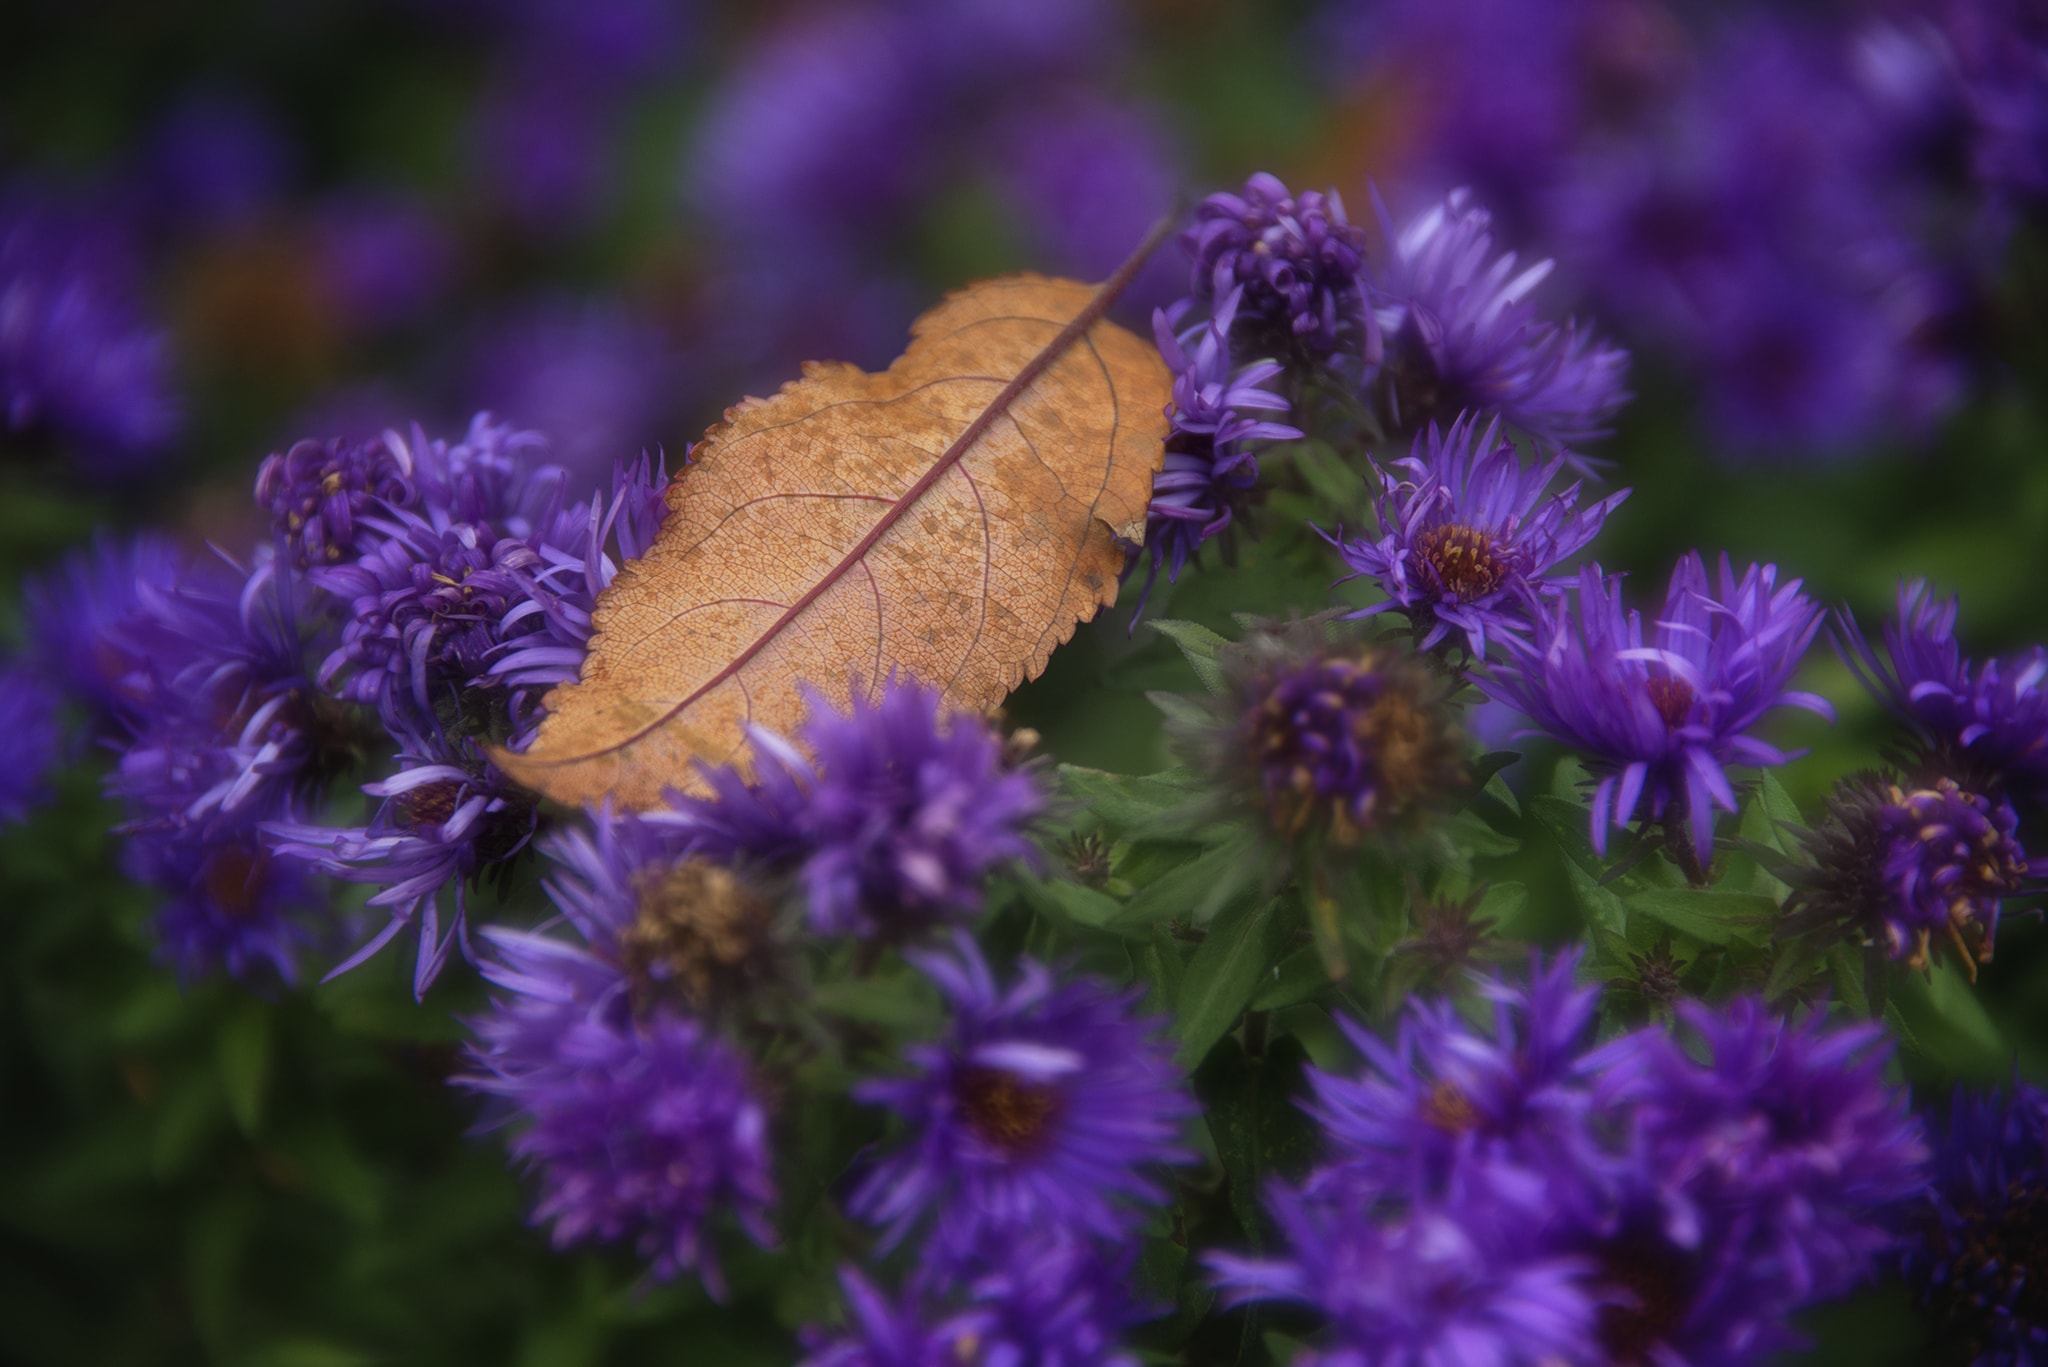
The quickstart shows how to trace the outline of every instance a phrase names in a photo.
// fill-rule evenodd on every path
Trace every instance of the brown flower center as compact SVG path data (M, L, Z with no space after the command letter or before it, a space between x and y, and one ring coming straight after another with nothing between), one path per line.
M971 1127L986 1143L1011 1155L1026 1153L1038 1147L1048 1135L1063 1100L1054 1088L1028 1082L1005 1070L975 1066L961 1071L955 1085L956 1096Z
M674 987L693 1007L705 1008L764 976L772 909L728 869L693 858L674 865L643 870L635 882L636 916L620 937L620 955L628 976L643 994L659 985Z
M1479 1113L1467 1095L1452 1083L1441 1081L1433 1086L1422 1107L1422 1118L1434 1128L1452 1134L1467 1133L1477 1128L1481 1119Z
M1509 569L1495 550L1493 534L1455 522L1430 528L1417 537L1411 556L1411 565L1432 577L1446 592L1465 602L1497 591L1507 580Z
M1696 695L1692 685L1672 675L1658 675L1648 679L1647 688L1650 699L1669 730L1676 730L1686 724Z
M231 921L245 919L258 912L269 880L269 858L260 851L242 846L228 846L217 851L208 858L201 872L202 885L208 901Z

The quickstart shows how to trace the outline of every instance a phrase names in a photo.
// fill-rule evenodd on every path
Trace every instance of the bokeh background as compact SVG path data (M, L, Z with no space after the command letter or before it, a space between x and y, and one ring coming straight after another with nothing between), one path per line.
M945 289L1005 269L1102 276L1162 217L1264 169L1298 190L1333 186L1379 241L1376 194L1396 222L1469 184L1525 259L1557 260L1542 297L1632 349L1635 398L1598 452L1634 492L1595 550L1655 586L1689 547L1777 562L1827 600L1879 618L1903 575L1961 594L1965 643L1980 655L2048 640L2048 18L2026 0L1776 5L1655 0L895 0L840 4L633 0L11 1L0 25L0 641L19 639L16 584L101 530L161 526L188 543L250 541L255 463L299 436L363 435L410 420L452 433L480 408L550 434L555 458L592 479L646 448L680 457L729 402L772 389L813 356L885 365L913 317ZM731 1307L641 1282L630 1258L550 1254L494 1144L466 1136L475 1107L445 1085L476 984L449 980L418 1006L392 962L275 1000L175 977L152 958L148 897L120 878L92 754L67 769L59 800L0 841L0 1362L247 1365L786 1363L790 1313L739 1258ZM1117 616L1090 626L1012 706L1058 758L1132 772L1160 765L1157 714L1143 698L1179 657ZM1939 1045L1951 1070L1988 1081L2047 1064L2048 934L2022 918L2002 937L1982 1030ZM1284 593L1318 608L1335 572L1249 545L1161 590L1154 612L1215 621ZM1823 650L1808 685L1837 700L1842 721L1787 728L1815 753L1784 776L1808 808L1884 734L1877 710ZM1133 327L1187 288L1185 261L1169 244L1120 306ZM1829 1337L1844 1360L1869 1361L1894 1322L1881 1303Z

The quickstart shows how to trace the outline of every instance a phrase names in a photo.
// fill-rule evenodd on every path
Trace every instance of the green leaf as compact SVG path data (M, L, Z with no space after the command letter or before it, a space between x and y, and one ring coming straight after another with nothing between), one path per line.
M1175 1009L1185 975L1186 966L1177 947L1169 940L1158 938L1150 943L1135 949L1131 953L1133 976L1145 984L1146 990L1142 1005L1144 1011L1153 1014L1171 1014Z
M1063 789L1105 823L1127 831L1154 825L1162 815L1187 806L1200 792L1200 782L1185 768L1170 769L1149 775L1133 776L1063 764L1057 770Z
M935 1013L935 1005L929 995L912 982L899 978L829 980L816 983L812 988L810 1003L819 1013L900 1032L913 1033L930 1023Z
M1264 1011L1278 1010L1309 999L1332 981L1315 945L1308 945L1296 950L1275 964L1264 977L1250 1005L1250 1009Z
M1107 928L1119 920L1124 905L1104 892L1065 878L1051 878L1042 880L1028 880L1021 883L1025 896L1034 903L1075 924L1093 929Z
M1222 672L1217 662L1218 653L1231 644L1227 638L1205 626L1189 621L1163 619L1150 622L1151 627L1174 642L1180 649L1204 686L1213 694L1220 694L1226 691Z
M1301 1079L1308 1056L1299 1041L1290 1035L1272 1039L1263 1058L1248 1057L1240 1048L1213 1049L1192 1078L1215 1148L1229 1178L1231 1206L1254 1249L1260 1246L1263 1223L1260 1204L1270 1177L1300 1178L1314 1160L1319 1138L1315 1125L1294 1101L1305 1090Z
M1294 918L1281 916L1277 899L1235 908L1218 918L1188 965L1178 996L1174 1034L1180 1042L1178 1057L1183 1067L1192 1068L1236 1023L1287 944Z
M1640 914L1705 944L1725 945L1736 942L1758 945L1766 943L1780 908L1774 899L1757 894L1686 888L1682 889L1653 889L1627 897L1622 904L1631 915Z
M260 1124L271 1049L271 1012L260 1002L244 999L226 1014L216 1038L216 1063L231 1114L244 1135L255 1135Z
M1137 893L1120 909L1114 924L1124 926L1142 925L1170 918L1201 924L1211 920L1244 890L1259 873L1260 863L1255 854L1256 840L1246 836L1216 847L1170 871Z
M1183 694L1161 690L1151 690L1145 696L1161 712L1168 722L1192 729L1209 725L1211 720L1210 710L1198 700Z

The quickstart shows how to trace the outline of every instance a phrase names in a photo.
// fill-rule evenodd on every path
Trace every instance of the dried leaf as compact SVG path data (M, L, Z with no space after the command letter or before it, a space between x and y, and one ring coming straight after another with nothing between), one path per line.
M1020 681L1037 675L1079 623L1115 601L1126 541L1141 541L1152 476L1162 460L1170 377L1151 345L1102 318L1136 261L1102 287L1021 274L961 289L916 321L910 350L879 375L838 363L812 363L774 398L731 408L668 494L670 513L648 556L625 567L596 607L596 634L580 682L556 689L536 740L525 754L496 756L509 775L562 802L656 805L665 787L699 788L693 762L743 762L748 723L789 734L803 718L802 683L844 707L855 684L872 693L894 672L939 687L952 707L986 712Z

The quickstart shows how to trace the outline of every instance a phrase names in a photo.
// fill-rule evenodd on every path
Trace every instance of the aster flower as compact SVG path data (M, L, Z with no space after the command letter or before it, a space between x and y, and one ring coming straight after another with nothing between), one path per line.
M1879 1026L1866 1023L1830 1028L1818 1016L1792 1023L1774 1016L1755 998L1740 998L1720 1010L1689 1002L1678 1013L1701 1045L1701 1062L1663 1031L1643 1031L1611 1046L1603 1099L1630 1109L1634 1131L1636 1172L1653 1187L1666 1236L1681 1249L1704 1249L1782 1287L1778 1294L1788 1305L1840 1294L1863 1279L1895 1241L1895 1216L1926 1187L1927 1146L1902 1093L1881 1076L1891 1048Z
M629 1242L661 1281L694 1270L715 1296L724 1292L711 1236L727 1218L760 1245L774 1241L767 1214L774 1198L766 1114L739 1053L699 1022L660 1003L637 1011L628 982L616 964L560 939L491 927L484 932L497 954L483 972L504 994L487 1014L467 1022L476 1038L468 1050L473 1070L454 1081L496 1100L500 1121L517 1126L508 1148L538 1179L534 1223L551 1223L554 1245Z
M1396 234L1380 209L1394 252L1383 277L1373 283L1373 301L1379 327L1388 339L1387 388L1394 426L1416 427L1437 417L1465 410L1493 412L1549 448L1574 446L1604 433L1604 425L1629 397L1624 387L1628 353L1581 332L1575 322L1553 323L1541 320L1527 296L1549 275L1553 263L1546 259L1519 270L1515 253L1494 253L1491 216L1461 188Z
M1231 525L1234 510L1256 483L1260 468L1246 442L1299 439L1301 432L1290 425L1250 416L1260 411L1287 413L1288 400L1261 387L1281 373L1277 362L1263 361L1233 370L1228 337L1242 291L1234 289L1223 296L1210 320L1178 336L1173 330L1186 305L1154 313L1154 332L1161 354L1175 378L1169 412L1171 426L1163 469L1155 476L1144 538L1150 566L1131 621L1134 629L1162 564L1167 566L1169 583L1176 581L1190 554Z
M915 1291L892 1302L853 1268L843 1267L838 1277L852 1322L836 1333L812 1327L802 1333L806 1353L799 1367L957 1367L978 1361L986 1317L969 1311L934 1318L928 1314Z
M263 833L277 854L337 879L379 888L367 904L390 912L390 920L379 932L328 974L329 979L364 963L410 925L420 932L414 988L422 996L459 944L467 958L468 885L510 862L533 838L539 819L530 795L508 783L485 761L475 740L409 730L402 724L392 727L398 747L398 771L385 780L363 785L364 793L383 800L367 826L335 829L295 819L267 821ZM440 895L452 884L455 912L446 935L441 934Z
M408 507L416 500L410 447L393 432L361 442L336 438L325 441L302 440L262 461L255 483L255 502L270 514L275 538L296 566L331 565L371 550L380 538L363 519L375 511Z
M1725 554L1714 584L1697 552L1691 552L1674 569L1662 614L1647 645L1639 613L1623 608L1619 582L1606 579L1595 565L1581 570L1576 607L1563 599L1539 621L1539 640L1496 664L1480 685L1493 697L1526 713L1540 730L1582 751L1596 779L1590 830L1595 849L1605 852L1609 827L1624 825L1641 810L1648 821L1690 821L1690 844L1674 838L1669 847L1697 883L1711 857L1714 809L1736 810L1735 794L1724 769L1734 763L1777 765L1790 756L1748 733L1769 709L1790 704L1833 718L1826 700L1787 687L1819 625L1820 612L1792 580L1780 587L1775 565L1750 566L1738 580Z
M1129 1236L1136 1204L1158 1201L1161 1193L1145 1169L1187 1157L1177 1140L1181 1124L1194 1110L1156 1021L1131 1016L1135 993L1118 993L1091 977L1061 982L1046 965L1025 958L1012 987L1000 988L971 938L959 933L952 953L916 952L910 956L943 993L953 1017L943 1040L907 1049L912 1076L861 1083L855 1096L895 1111L908 1131L901 1145L878 1156L848 1203L853 1214L883 1228L889 1245L929 1222L926 1259L953 1268L984 1260L1025 1234L1050 1228L1113 1242Z
M104 533L95 537L91 547L75 550L52 569L25 580L22 592L29 639L29 656L37 668L94 708L102 722L110 720L121 704L141 701L136 691L147 687L134 677L141 662L120 645L127 623L138 613L145 592L161 603L183 572L183 561L172 542L148 532L124 542Z
M1356 1078L1310 1070L1314 1100L1305 1107L1323 1128L1329 1153L1304 1190L1309 1197L1369 1197L1398 1205L1481 1193L1494 1207L1521 1209L1536 1221L1573 1218L1598 1223L1600 1201L1615 1177L1615 1162L1605 1148L1612 1136L1596 1105L1588 1053L1599 988L1575 986L1579 955L1567 952L1548 963L1535 957L1525 986L1495 977L1482 981L1495 1009L1490 1033L1472 1029L1447 1001L1412 1002L1391 1048L1345 1016L1337 1022L1367 1063Z
M1835 642L1838 653L1870 692L1912 730L1920 753L1915 762L1915 777L1953 776L1969 789L1994 794L2010 791L2029 799L2048 793L2048 650L2038 646L2007 659L1987 659L1980 666L1964 657L1955 638L1957 599L1937 600L1924 580L1899 585L1896 616L1884 626L1882 657L1847 610L1839 613Z
M1347 846L1368 832L1399 829L1436 804L1463 782L1462 737L1453 722L1443 681L1414 654L1388 642L1363 643L1327 635L1323 620L1254 627L1243 642L1218 656L1225 686L1202 719L1168 718L1168 732L1187 755L1216 771L1218 790L1248 799L1273 834L1288 843L1313 834Z
M1559 592L1550 570L1583 549L1598 533L1608 514L1629 495L1625 489L1580 510L1579 483L1545 497L1566 462L1562 455L1526 469L1512 444L1500 438L1497 419L1481 432L1473 414L1463 414L1443 436L1434 423L1416 437L1410 457L1393 463L1404 477L1382 469L1376 506L1380 537L1347 542L1325 535L1355 574L1376 579L1388 599L1352 615L1364 617L1392 608L1404 612L1421 635L1420 649L1431 650L1455 630L1461 632L1473 658L1484 658L1487 636L1519 638L1531 626L1536 596Z
M1553 1362L1590 1362L1595 1305L1583 1284L1580 1260L1543 1251L1528 1218L1471 1205L1448 1209L1425 1203L1396 1216L1373 1211L1361 1200L1313 1201L1277 1182L1267 1193L1266 1205L1283 1235L1285 1254L1262 1260L1215 1252L1207 1259L1227 1304L1274 1300L1309 1305L1328 1319L1327 1342L1296 1358L1296 1367L1407 1367L1411 1364L1489 1364L1493 1367L1542 1367Z
M341 641L321 664L320 680L350 700L384 707L389 702L410 706L418 718L432 717L438 692L483 680L503 640L505 616L530 598L535 575L546 565L532 538L518 525L504 532L487 522L451 522L437 513L430 517L402 511L374 522L379 538L358 560L312 570L313 582L350 606L351 618L342 628Z
M202 837L176 830L145 830L130 837L123 852L123 867L130 877L158 891L163 898L152 924L161 955L186 983L219 973L247 984L270 978L296 984L298 955L316 942L312 919L323 903L302 868L269 852L257 830L245 824L229 829L215 829Z
M1349 223L1336 192L1292 194L1276 177L1258 172L1247 181L1241 193L1218 192L1197 207L1195 224L1183 235L1182 244L1193 261L1191 291L1196 298L1222 300L1240 291L1250 352L1320 362L1341 351L1370 352L1376 342L1360 276L1365 252L1364 232Z
M1957 1362L1977 1367L2048 1362L2048 1301L2044 1301L2038 1250L2048 1211L2048 1101L2039 1089L2017 1082L2010 1089L1976 1096L1957 1088L1948 1121L1935 1142L1932 1183L1913 1238L1904 1248L1903 1270L1919 1301L1937 1320L1936 1342Z
M837 713L821 694L808 694L809 715L799 735L815 759L808 761L785 742L759 730L752 732L759 773L751 785L730 770L706 772L715 798L674 797L675 817L697 852L718 861L745 860L794 872L806 894L810 924L818 933L907 938L979 910L982 880L999 864L1036 857L1023 831L1045 802L1033 777L1006 764L1000 739L977 719L947 712L938 691L891 681L874 704L856 697L850 714Z
M76 213L17 196L0 206L0 434L47 437L72 449L93 468L105 472L129 468L163 450L176 435L180 420L170 392L170 365L164 336L144 320L134 301L135 264L120 237L107 223L92 223Z
M1117 1346L1124 1332L1144 1317L1124 1293L1134 1274L1132 1246L1106 1249L1056 1231L1040 1232L1006 1245L987 1271L973 1279L968 1288L969 1304L985 1317L980 1332L985 1362L1058 1367L1064 1364L1087 1364L1091 1367L1138 1367L1138 1357Z
M745 999L779 974L776 912L730 869L691 855L678 827L658 819L601 810L589 814L588 831L582 823L548 835L540 847L558 867L545 884L554 904L594 951L618 966L641 1001L667 1000L703 1016Z
M39 673L19 666L0 667L0 823L19 823L47 797L46 780L62 755L65 740L58 718L59 695Z
M1974 979L1976 966L1991 960L2003 899L2023 890L2029 864L2016 836L2018 820L2010 804L1965 791L1949 778L1909 791L1891 776L1864 772L1842 780L1828 799L1828 816L1816 829L1801 834L1807 863L1786 875L1794 890L1786 905L1788 934L1808 935L1824 931L1879 945L1914 968L1927 968L1937 941L1952 946L1964 971Z
M528 743L541 718L534 705L554 685L577 680L588 651L596 599L611 584L623 562L643 556L652 545L666 511L667 469L643 453L633 465L615 464L610 495L564 509L541 528L531 542L538 563L515 573L527 595L507 608L497 623L498 644L485 676L511 693L514 749Z

